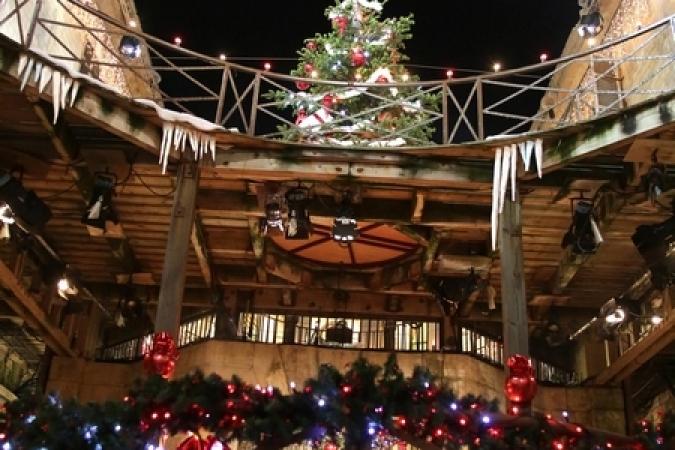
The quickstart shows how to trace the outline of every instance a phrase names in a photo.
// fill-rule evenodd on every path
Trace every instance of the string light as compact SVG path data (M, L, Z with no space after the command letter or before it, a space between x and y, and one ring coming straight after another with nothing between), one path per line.
M292 380L289 384L290 389L295 390L296 388L296 383L293 381Z
M660 325L663 321L663 317L662 317L658 315L653 315L650 320L651 320L651 323L656 326L656 325Z
M452 78L454 75L454 71L452 69L448 69L446 72L446 77L448 78Z
M502 66L500 62L495 62L492 67L494 72L499 72L502 68Z
M270 71L272 67L271 63L269 62L265 62L263 66L264 70L266 71Z
M409 74L405 73L404 73L401 78L403 82L408 82L410 78Z
M318 78L319 76L319 72L316 70L312 70L310 76L311 74L311 78Z
M489 424L491 421L490 417L486 415L483 415L481 419L484 425L485 424Z
M221 61L225 61L227 58L226 54L222 53L219 56L219 58Z
M541 53L539 59L540 57L540 61L543 63L547 61L549 57L547 53Z
M458 405L456 403L452 403L450 406L450 408L454 411L456 411L458 409Z
M173 42L175 46L181 46L183 41L181 37L180 36L176 36L175 38L174 36Z
M137 23L134 19L130 19L128 22L128 26L131 28L135 28L137 27Z

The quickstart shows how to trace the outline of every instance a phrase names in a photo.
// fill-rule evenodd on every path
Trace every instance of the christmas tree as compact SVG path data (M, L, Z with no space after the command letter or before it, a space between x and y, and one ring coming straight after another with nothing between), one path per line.
M305 41L305 47L300 50L298 66L290 75L310 80L296 82L297 91L281 90L267 94L276 104L284 108L292 108L296 118L295 125L279 127L282 137L288 140L348 146L357 145L376 147L391 147L429 144L434 131L433 122L438 116L440 93L432 89L425 89L409 84L419 80L401 63L409 59L402 53L406 41L412 37L411 28L414 23L413 16L382 19L381 14L386 1L368 0L338 0L335 6L327 8L326 13L332 24L332 32L317 35ZM342 82L338 83L323 83L318 80Z

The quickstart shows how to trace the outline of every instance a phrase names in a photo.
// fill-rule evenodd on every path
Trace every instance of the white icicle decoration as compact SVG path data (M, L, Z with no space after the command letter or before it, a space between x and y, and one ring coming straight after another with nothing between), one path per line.
M183 127L174 123L166 122L163 125L163 132L159 159L159 163L162 167L162 173L166 173L167 168L171 152L182 153L185 151L187 146L192 150L194 159L196 161L200 160L208 154L215 160L216 144L215 137L207 133Z
M508 146L503 148L503 158L501 168L500 182L499 189L499 215L503 212L505 202L506 192L509 177L511 160L511 150L510 146Z
M59 115L61 109L65 109L68 105L72 107L75 101L80 85L80 81L76 80L68 73L53 69L39 60L25 54L20 55L17 70L18 76L21 81L20 90L23 91L31 80L35 84L39 94L42 94L48 86L51 86L52 101L53 107L53 123L57 123Z
M496 251L497 245L498 212L498 206L499 196L498 187L500 184L502 149L498 148L495 155L495 160L493 172L492 208L491 213L491 227L492 249Z
M590 221L591 227L596 245L600 245L604 242L604 238L602 236L599 228L593 216L591 214Z
M543 174L543 139L537 139L504 146L505 147L496 149L493 178L491 225L492 250L497 250L498 238L499 216L503 211L505 204L507 189L510 185L511 195L511 201L517 201L517 176L518 154L523 160L525 171L529 171L532 156L534 153L537 175L541 178ZM596 224L592 221L593 230L596 240L602 241L602 237Z

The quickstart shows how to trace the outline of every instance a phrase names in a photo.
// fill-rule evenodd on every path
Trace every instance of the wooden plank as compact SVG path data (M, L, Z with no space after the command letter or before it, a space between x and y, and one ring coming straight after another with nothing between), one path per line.
M590 122L585 132L581 131L572 135L563 137L547 149L544 160L543 169L547 173L578 160L594 156L600 152L606 152L627 144L636 138L656 133L673 126L673 116L675 116L675 93L657 100L649 101L631 108L624 110L619 113Z
M514 202L507 198L500 219L499 233L501 274L501 284L504 354L505 359L514 354L529 356L529 336L527 302L523 264L521 208L519 201Z
M191 234L191 241L207 287L213 287L213 271L210 253L206 243L205 237L199 214L196 212Z
M74 357L77 356L76 352L70 345L69 340L65 333L50 321L37 299L32 296L16 277L13 272L5 263L0 260L0 283L13 294L13 297L3 295L4 299L10 308L32 328L39 332L48 347L57 355Z
M193 163L184 163L179 166L176 192L174 196L174 202L162 270L159 298L159 303L156 314L155 330L168 332L177 339L181 315L181 304L185 285L187 258L191 243L192 230L196 209L196 199L199 181L199 168Z
M675 141L668 139L651 139L635 139L625 156L623 160L627 162L646 163L652 163L656 157L657 162L665 164L675 164Z

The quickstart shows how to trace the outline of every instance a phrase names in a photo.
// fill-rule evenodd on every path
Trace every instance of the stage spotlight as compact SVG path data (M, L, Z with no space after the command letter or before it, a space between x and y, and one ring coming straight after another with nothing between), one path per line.
M59 296L66 300L73 296L77 295L79 291L77 287L69 277L68 275L64 274L57 282L57 292Z
M632 241L650 269L652 283L656 289L663 290L670 284L675 272L675 259L673 256L675 252L675 216L674 216L661 223L649 225L639 225L632 237Z
M136 59L141 56L142 50L141 42L134 36L127 35L122 37L119 48L120 53L124 56L131 59Z
M116 182L114 175L106 174L97 174L94 183L93 191L89 203L85 212L82 217L81 222L86 225L104 230L106 230L106 222L118 223L118 218L112 206L112 197L114 194L114 189Z
M286 192L286 199L288 207L288 220L286 226L286 239L295 240L304 240L309 238L311 234L311 223L308 209L309 195L308 189L301 187L297 187Z
M333 224L332 232L332 236L335 241L342 243L347 243L355 241L359 234L357 227L357 223L353 207L351 194L347 191L344 195Z
M20 181L7 173L0 177L0 200L8 209L4 210L3 216L7 216L5 220L14 220L18 217L25 224L38 229L42 228L51 218L51 211L47 205L41 200L37 196L33 191L26 190ZM11 218L7 215L11 211Z
M580 20L577 26L577 31L580 37L585 38L592 38L598 35L602 31L604 20L596 6L592 7L588 13L580 15Z
M590 201L580 200L575 207L571 225L568 231L563 238L561 245L562 248L566 248L571 247L572 252L576 254L586 254L595 253L603 240L598 227L593 216L593 205Z

